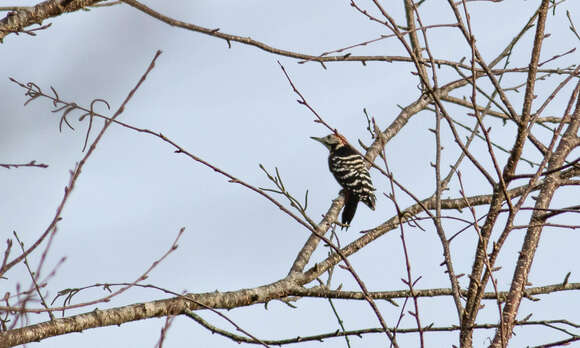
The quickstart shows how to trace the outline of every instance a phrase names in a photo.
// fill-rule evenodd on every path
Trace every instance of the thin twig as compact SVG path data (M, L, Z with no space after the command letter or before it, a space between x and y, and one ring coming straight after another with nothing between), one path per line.
M39 246L54 228L61 219L61 214L67 202L79 176L85 164L96 148L97 145L112 122L124 111L125 107L135 93L145 80L147 76L154 67L157 59L161 53L161 51L157 51L149 66L136 85L130 92L119 108L111 118L110 120L106 120L105 124L92 143L88 151L71 173L71 177L68 184L65 188L65 192L61 201L57 208L57 211L49 225L37 240L21 255L4 265L0 270L0 277L8 270L20 262Z

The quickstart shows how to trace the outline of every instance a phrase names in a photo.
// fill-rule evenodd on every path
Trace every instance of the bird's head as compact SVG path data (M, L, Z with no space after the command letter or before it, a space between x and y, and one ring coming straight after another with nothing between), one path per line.
M317 137L311 137L311 139L313 139L319 142L329 149L331 151L335 150L340 147L345 145L347 143L345 139L340 135L332 134L330 134L326 136L321 138Z

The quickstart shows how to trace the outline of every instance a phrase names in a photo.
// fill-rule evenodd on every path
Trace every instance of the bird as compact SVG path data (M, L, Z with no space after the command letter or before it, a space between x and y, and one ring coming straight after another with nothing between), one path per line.
M376 198L374 193L375 189L372 183L370 175L365 165L365 160L346 140L342 135L335 133L321 138L317 137L310 138L323 144L329 151L328 164L331 172L342 188L341 193L344 195L345 203L341 218L343 228L349 226L355 214L359 200L374 211Z

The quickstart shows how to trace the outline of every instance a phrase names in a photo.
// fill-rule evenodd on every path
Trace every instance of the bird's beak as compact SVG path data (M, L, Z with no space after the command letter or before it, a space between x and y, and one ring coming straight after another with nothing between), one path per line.
M316 137L310 137L310 138L319 142L323 144L324 144L324 142L322 138Z

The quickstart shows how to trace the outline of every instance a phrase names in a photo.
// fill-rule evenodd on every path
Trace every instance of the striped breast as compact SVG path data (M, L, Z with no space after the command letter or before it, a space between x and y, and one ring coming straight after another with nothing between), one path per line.
M342 187L373 210L375 209L375 201L374 188L368 171L365 165L365 160L357 152L346 145L339 148L331 152L328 160L329 164L329 168L335 178Z

